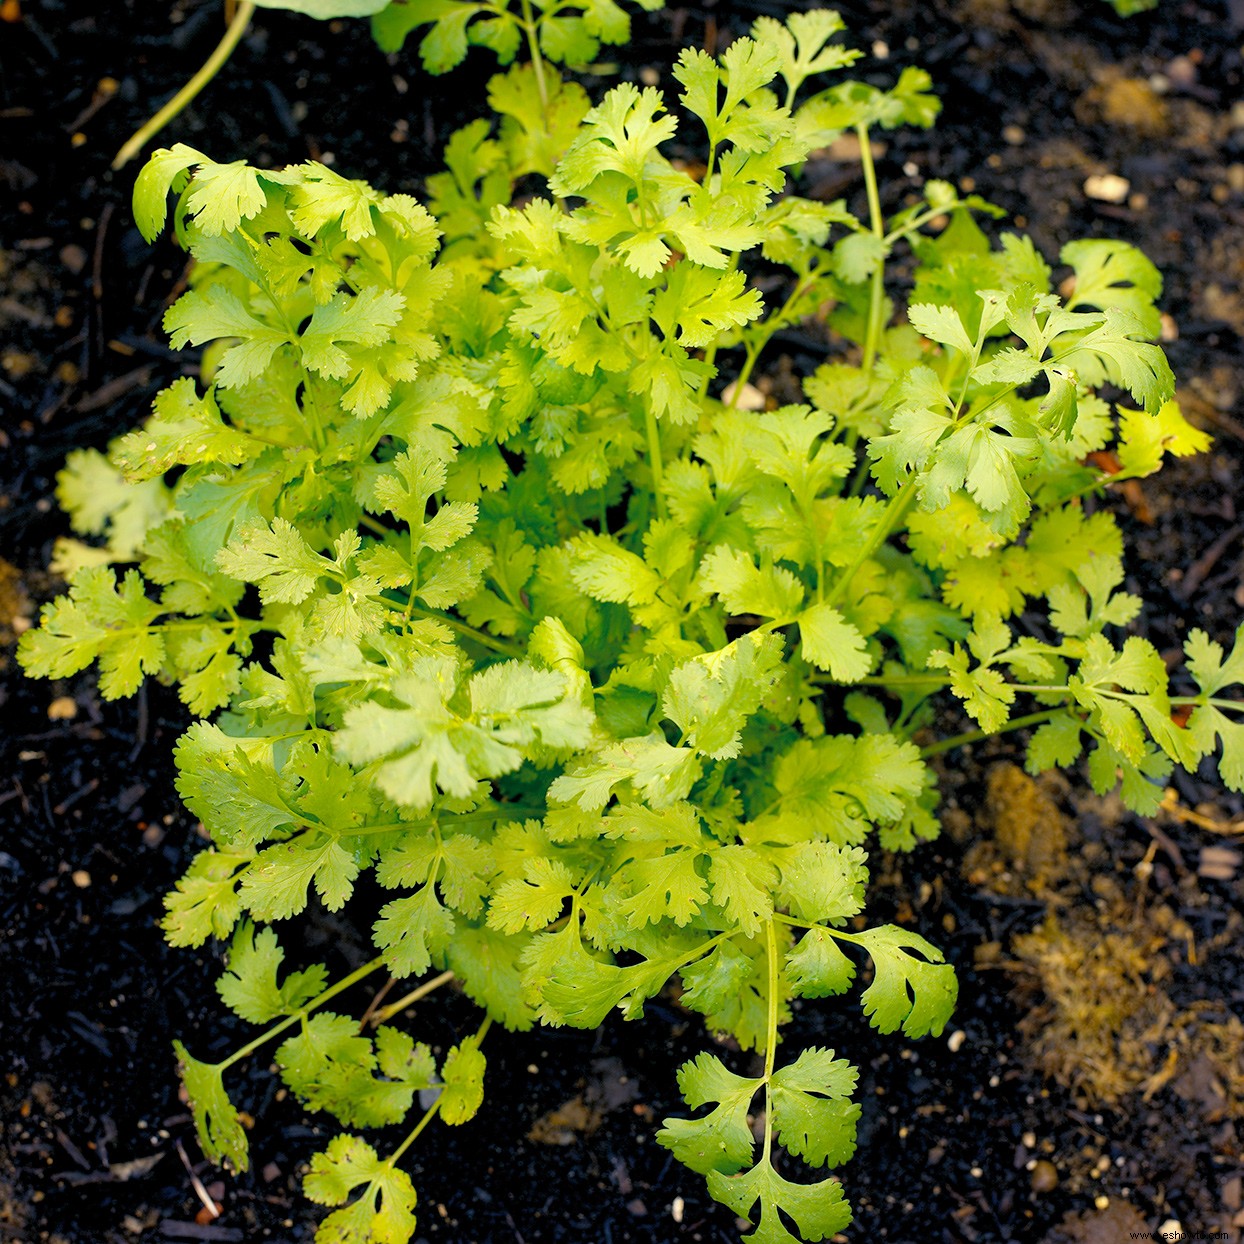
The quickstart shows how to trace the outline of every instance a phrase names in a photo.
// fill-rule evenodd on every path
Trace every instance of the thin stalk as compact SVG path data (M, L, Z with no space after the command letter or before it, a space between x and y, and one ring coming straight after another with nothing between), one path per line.
M522 24L525 32L535 74L543 112L547 119L549 108L548 93L544 70L544 64L537 37L537 26L530 0L521 0Z
M1056 715L1061 709L1050 709L1014 719L996 731L988 732L979 729L962 733L945 739L921 749L921 757L926 758L952 750L960 746L971 744L998 735L1043 723Z
M405 1152L414 1142L439 1110L443 1097L443 1092L432 1104L419 1122L386 1161L386 1165L394 1167ZM486 1017L474 1037L469 1039L476 1048L481 1044L492 1024L492 1018Z
M915 499L915 476L903 484L890 500L882 517L875 527L867 542L850 564L836 580L833 587L825 596L824 603L832 605L844 595L856 574L865 561L873 555L897 525Z
M786 300L778 310L766 317L759 338L745 347L746 353L744 365L734 382L732 398L727 408L735 407L758 359L780 329L786 325L791 309L809 286L809 282L814 281L816 273L814 269L799 276ZM730 268L737 266L737 253Z
M118 170L141 152L151 138L186 107L219 72L248 28L254 13L255 5L254 0L241 0L220 42L198 72L121 147L111 165L113 170Z
M326 990L304 1006L241 1047L215 1066L222 1072L249 1055L282 1032L305 1019L309 1014L384 965L384 956L377 956Z
M658 518L664 519L666 515L665 499L663 493L663 461L659 430L655 414L650 403L645 403L645 420L649 462L653 478L653 484Z
M933 675L903 675L891 677L879 675L862 677L854 681L860 685L884 688L925 687L935 690L948 686L950 681L943 676Z
M855 128L860 147L860 156L869 208L871 232L884 244L886 235L879 195L878 183L867 126L859 123ZM874 362L880 335L882 311L884 300L884 264L882 261L872 275L868 319L862 366L865 371L871 370Z
M447 970L434 978L425 982L398 1000L376 1011L369 1019L370 1026L377 1027L454 978L454 973Z
M520 658L526 655L517 646L496 638L451 616L420 608L412 608L408 616L406 602L400 603L380 596L372 598L401 613L408 621L410 616L441 622L485 647L512 657Z
M746 356L743 366L733 383L731 396L726 409L736 409L744 388L747 384L761 350L768 340L746 347Z
M766 943L768 985L767 994L767 1004L766 1043L764 1073L766 1101L765 1124L763 1151L765 1162L770 1159L773 1138L772 1109L772 1091L771 1084L775 1066L778 1029L778 991L779 977L777 953L777 942L773 921L768 921Z

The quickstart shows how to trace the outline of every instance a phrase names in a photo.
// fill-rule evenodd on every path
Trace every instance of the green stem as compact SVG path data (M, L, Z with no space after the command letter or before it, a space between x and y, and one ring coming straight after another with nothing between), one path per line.
M663 460L657 419L650 403L645 402L645 418L649 463L653 478L653 487L658 518L664 519L666 515L665 499L663 493Z
M906 481L889 501L885 512L875 526L866 543L851 563L836 580L833 587L825 597L824 603L833 605L845 594L858 570L877 550L897 525L915 499L915 476Z
M522 24L525 32L535 74L543 112L546 120L549 112L549 102L542 55L540 51L537 34L537 26L530 0L521 0Z
M883 688L896 688L926 686L935 691L949 685L949 679L936 675L903 675L891 677L879 675L877 676L865 676L856 680L859 685L872 686ZM826 684L834 681L826 678ZM818 682L823 680L813 679Z
M958 734L921 749L921 757L926 758L949 751L961 746L977 742L987 738L1039 724L1049 720L1063 710L1059 709L1050 709L1014 719L996 731L988 732L979 729Z
M733 383L730 400L727 404L727 409L736 409L744 388L747 384L760 352L767 343L767 337L766 340L747 347L744 364Z
M771 1083L775 1067L778 1032L778 998L779 976L776 938L774 924L771 919L766 925L767 985L767 999L766 1043L764 1072L766 1103L763 1154L766 1162L770 1159L773 1135L773 1108Z
M485 647L512 657L521 658L526 654L517 646L496 638L451 616L434 611L416 607L407 612L408 601L400 603L381 596L371 598L379 601L388 607L401 612L407 621L412 616L441 622Z
M216 1065L222 1072L249 1055L282 1032L305 1019L312 1012L384 965L384 956L378 956L339 981L301 1008L247 1043Z
M118 152L111 165L113 170L118 170L140 153L150 139L187 106L217 74L226 62L250 24L255 8L254 0L241 0L233 18L220 42L199 71L152 117L128 140Z
M859 123L855 128L860 147L860 156L869 208L871 232L884 244L885 236L884 218L881 209L876 171L867 126ZM862 365L864 371L869 371L874 363L881 331L882 312L884 303L884 262L880 262L872 274L868 318Z
M418 1137L439 1110L443 1097L443 1091L432 1104L415 1127L386 1161L386 1165L393 1167ZM467 1040L477 1048L482 1042L492 1024L492 1017L486 1017L474 1036Z

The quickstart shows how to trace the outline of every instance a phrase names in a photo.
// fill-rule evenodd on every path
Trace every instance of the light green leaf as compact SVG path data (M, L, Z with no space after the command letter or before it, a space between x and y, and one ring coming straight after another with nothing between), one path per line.
M201 1149L208 1160L218 1164L227 1162L238 1172L247 1171L249 1164L248 1143L236 1109L229 1100L223 1085L222 1070L218 1065L202 1063L192 1058L182 1043L175 1040L173 1046L194 1119Z
M941 1034L954 1009L958 987L953 967L944 963L942 953L920 936L892 926L883 926L854 935L854 940L865 947L874 961L875 979L860 998L864 1012L879 1031L886 1033L900 1029L911 1038Z
M373 1148L360 1138L343 1134L333 1138L325 1152L314 1155L302 1185L305 1194L317 1204L342 1207L356 1189L363 1188L357 1200L329 1215L320 1226L316 1236L317 1244L408 1244L414 1233L416 1194L409 1176L399 1168L381 1159Z
M486 1069L486 1057L471 1040L451 1048L446 1056L441 1071L444 1087L441 1094L440 1116L447 1124L456 1125L466 1122L475 1116L483 1100L484 1093L483 1080Z
M772 1107L774 1128L780 1141L789 1152L804 1159L809 1165L834 1167L850 1160L855 1151L856 1126L861 1112L860 1105L850 1100L858 1079L855 1068L842 1059L835 1058L832 1050L812 1048L802 1051L796 1062L776 1070L772 1078Z
M852 683L868 674L874 660L867 651L865 640L856 627L850 624L837 609L824 603L815 605L798 616L802 650L805 659L818 668L828 671L837 682Z
M681 1163L702 1174L718 1171L731 1175L751 1161L755 1143L748 1121L749 1106L764 1080L746 1078L730 1072L718 1058L708 1053L702 1053L683 1066L678 1073L679 1086L686 1104L693 1109L712 1104L713 1110L699 1119L666 1119L656 1138L659 1144L673 1152Z
M316 964L306 970L288 973L281 985L277 984L277 972L285 956L271 928L257 929L247 920L236 929L227 959L227 970L217 981L217 990L225 1004L243 1019L255 1024L266 1023L279 1016L292 1014L323 990L327 981L327 970L323 964Z

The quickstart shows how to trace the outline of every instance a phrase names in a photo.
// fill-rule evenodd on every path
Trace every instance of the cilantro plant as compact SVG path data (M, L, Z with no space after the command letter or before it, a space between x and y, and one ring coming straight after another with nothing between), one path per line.
M205 1155L245 1170L248 1144L224 1078L240 1060L270 1046L289 1090L346 1129L312 1159L305 1192L330 1208L320 1240L395 1244L413 1235L415 1191L398 1160L435 1115L456 1126L482 1106L489 1026L595 1025L677 983L681 1004L761 1058L755 1076L702 1052L678 1076L690 1117L668 1119L657 1137L767 1244L824 1240L848 1224L851 1210L833 1170L855 1150L854 1068L831 1050L779 1051L793 1000L848 994L866 962L860 1005L879 1032L940 1033L956 1000L954 971L920 935L863 916L868 849L907 850L937 834L934 754L1000 731L1027 729L1030 771L1087 763L1091 784L1152 813L1171 765L1195 766L1219 748L1222 780L1244 788L1244 728L1236 718L1244 658L1193 630L1187 643L1189 694L1173 694L1161 654L1127 629L1142 603L1124 590L1120 529L1093 496L1208 444L1181 416L1157 333L1158 272L1130 245L1097 239L1063 249L1075 288L1060 299L1045 258L1015 233L992 245L974 219L998 210L931 180L921 201L884 215L869 134L936 119L927 75L909 68L891 90L820 78L851 66L834 12L759 22L718 59L690 50L677 61L678 111L655 89L619 84L597 104L546 64L513 66L488 85L494 114L455 133L423 206L309 163L275 172L216 162L182 144L153 156L134 191L138 227L154 239L173 191L177 235L197 261L191 287L165 317L174 346L202 346L205 386L178 379L139 430L68 460L58 494L80 536L56 550L71 585L19 647L29 674L61 679L97 663L104 697L131 696L147 676L175 685L196 721L176 746L179 792L213 838L168 899L164 929L175 946L229 941L221 1000L260 1032L219 1063L176 1048ZM332 984L322 963L287 971L274 927L315 901L339 911L366 869L393 898L368 912L376 957ZM774 335L808 318L828 318L833 357L804 381L806 403L754 413L737 404ZM439 1060L395 1019L451 977L481 1007L481 1025ZM796 193L807 155L847 132L858 138L868 217ZM419 982L360 1021L329 1006L369 975ZM359 1132L400 1122L430 1089L435 1101L385 1157ZM932 704L957 702L978 728L936 740ZM886 267L898 255L914 275L904 311Z

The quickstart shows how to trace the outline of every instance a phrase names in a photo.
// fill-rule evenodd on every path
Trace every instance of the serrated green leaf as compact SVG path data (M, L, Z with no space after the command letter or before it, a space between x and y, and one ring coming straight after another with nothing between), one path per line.
M277 984L277 973L284 956L274 931L269 928L257 929L248 921L237 926L228 955L227 970L217 981L217 990L225 1004L243 1019L255 1024L266 1023L279 1016L292 1014L322 991L327 981L327 970L323 964L316 964L306 970L287 973L281 985Z
M359 1137L338 1134L330 1143L326 1151L314 1155L302 1185L305 1194L317 1204L342 1207L356 1189L363 1189L354 1203L330 1214L319 1227L316 1237L318 1244L407 1244L414 1232L416 1195L408 1174L386 1161L382 1161L374 1149Z
M720 651L699 656L674 668L662 701L663 711L682 731L688 744L701 754L720 760L739 754L741 732L749 717L757 711L777 680L782 656L780 639L771 634L755 634L741 638Z
M718 1058L708 1053L703 1053L682 1066L678 1074L679 1087L686 1103L693 1109L711 1104L715 1108L700 1119L666 1119L656 1138L659 1144L668 1149L686 1166L704 1175L715 1170L731 1175L751 1161L755 1143L747 1118L750 1104L764 1080L746 1078L730 1072Z
M861 1111L860 1105L850 1100L857 1083L857 1070L843 1059L835 1058L832 1050L813 1048L802 1051L795 1063L776 1069L771 1080L773 1124L778 1138L786 1149L812 1166L834 1167L848 1161L855 1152L856 1127Z
M892 926L883 926L854 935L854 939L865 948L873 959L875 976L873 982L863 993L861 1001L864 1012L879 1031L887 1033L900 1028L909 1037L940 1035L954 1009L958 988L954 969L943 961L943 954L921 936Z
M793 992L800 997L827 997L844 993L855 977L855 965L843 952L829 931L814 927L805 932L795 947L786 954L787 973Z
M483 1081L487 1063L485 1056L473 1042L469 1041L453 1047L447 1054L441 1070L444 1087L441 1092L440 1116L448 1125L459 1125L474 1117L483 1101L484 1091Z
M844 1197L841 1184L833 1179L810 1185L793 1183L780 1176L766 1156L746 1173L730 1176L714 1170L708 1174L708 1189L711 1195L739 1215L757 1223L756 1229L748 1238L760 1244L801 1244L828 1239L846 1227L851 1221L851 1209ZM793 1235L783 1223L782 1214L788 1215L799 1231L799 1236ZM758 1202L759 1208L758 1220L752 1217Z
M249 1164L248 1143L237 1111L228 1098L223 1085L222 1070L218 1065L203 1063L191 1057L183 1044L175 1039L173 1046L194 1119L199 1142L205 1157L218 1165L227 1161L237 1172L247 1171Z

